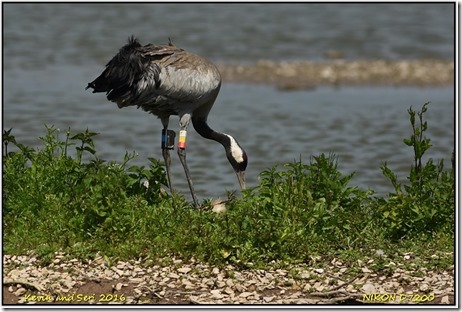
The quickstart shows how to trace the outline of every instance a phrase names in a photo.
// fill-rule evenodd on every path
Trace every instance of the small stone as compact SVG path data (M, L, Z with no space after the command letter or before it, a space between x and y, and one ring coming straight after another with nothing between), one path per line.
M324 290L325 288L326 287L319 282L316 282L313 287L317 290L316 291L320 292Z
M192 269L189 267L183 267L181 268L180 268L177 270L178 272L186 274L187 273L191 271Z
M76 283L74 280L67 280L63 282L67 288L71 289Z
M315 272L321 274L325 273L324 272L324 269L320 268L316 269L314 269Z
M295 299L299 298L302 294L301 292L296 292L292 294L288 297L291 299Z
M277 275L281 276L285 276L287 275L287 271L286 270L278 269L277 268L276 273Z
M420 285L419 290L423 292L425 292L427 289L428 291L429 285L424 283L425 284Z
M237 297L243 298L246 298L253 294L252 292L244 292L242 293Z
M265 296L267 297L263 297L263 301L267 303L272 301L275 297L273 296Z
M313 286L309 283L307 283L303 286L303 290L305 291L309 291L312 287Z
M209 298L216 299L221 299L225 297L225 295L224 295L220 293L221 294L211 294L213 295ZM219 303L218 301L217 303Z
M119 291L122 289L123 285L122 283L117 283L115 287L116 290Z
M175 279L178 279L180 276L178 274L171 272L173 273L169 273L167 276L167 277Z
M441 304L450 304L449 297L447 294L445 297L444 295L441 299Z
M365 267L361 269L363 273L371 273L372 271Z
M371 294L376 292L375 286L374 285L370 283L367 283L363 285L362 288L365 294Z
M196 289L196 286L192 284L186 284L185 287L186 290L189 290Z
M222 281L218 281L217 280L216 285L218 288L222 288L226 286L226 283Z
M119 269L115 268L112 270L120 276L122 276L124 273L125 272Z
M15 296L21 296L26 293L26 289L21 287L22 288L18 288L14 293Z

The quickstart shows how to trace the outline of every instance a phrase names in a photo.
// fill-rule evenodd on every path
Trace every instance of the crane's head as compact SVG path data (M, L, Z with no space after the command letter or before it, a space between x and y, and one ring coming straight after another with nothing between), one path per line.
M229 161L235 171L237 177L242 191L246 188L245 181L245 171L247 166L248 158L246 153L234 138L229 135L225 135L230 139L229 145L225 146L226 154Z

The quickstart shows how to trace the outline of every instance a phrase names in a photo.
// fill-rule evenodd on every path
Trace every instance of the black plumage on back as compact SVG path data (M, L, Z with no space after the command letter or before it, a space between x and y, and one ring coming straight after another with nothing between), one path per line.
M137 84L143 77L147 71L147 67L151 65L151 70L154 75L156 87L158 88L160 84L159 74L161 69L154 63L150 61L156 58L156 54L150 55L146 53L146 49L140 44L136 38L131 37L126 45L122 47L112 60L107 63L106 68L103 73L87 86L86 89L93 88L93 93L100 92L107 92L107 99L118 103L120 107L131 104L126 101L133 102L139 94Z

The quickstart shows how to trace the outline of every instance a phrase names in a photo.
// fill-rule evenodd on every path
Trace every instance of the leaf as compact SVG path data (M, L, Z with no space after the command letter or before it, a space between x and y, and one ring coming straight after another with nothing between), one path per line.
M411 139L405 139L407 138L403 139L404 144L406 144L408 146L412 146L413 144L413 140Z
M72 140L82 140L80 141L84 140L85 136L84 133L79 133L75 135L70 138Z
M228 257L233 253L230 251L222 249L220 252L222 256L224 259L228 259Z

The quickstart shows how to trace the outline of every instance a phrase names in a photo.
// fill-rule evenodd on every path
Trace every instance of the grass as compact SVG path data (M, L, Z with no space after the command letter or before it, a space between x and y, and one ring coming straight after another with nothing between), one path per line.
M427 127L424 115L428 108L426 103L420 111L408 110L412 133L404 143L415 151L407 183L400 185L397 177L385 164L380 168L395 190L386 197L379 197L371 190L366 191L349 184L353 174L344 175L337 170L337 158L334 154L312 156L308 164L297 162L277 165L260 173L260 184L243 192L242 198L234 198L231 193L226 213L213 213L210 200L203 201L202 209L196 210L179 194L171 195L164 191L166 182L163 164L152 158L149 168L128 165L135 155L126 153L123 163L101 161L98 157L92 138L98 134L87 131L73 135L69 129L64 135L54 127L47 127L42 147L35 150L16 141L10 130L3 132L3 252L9 254L26 254L32 251L44 262L50 261L56 251L64 251L72 257L87 259L103 254L109 262L141 257L154 259L173 256L186 259L193 258L220 266L231 263L240 267L264 267L278 265L284 266L301 263L329 263L334 257L352 265L359 259L377 259L372 268L377 271L385 269L380 253L386 254L388 259L401 259L405 251L418 255L416 263L438 269L449 268L453 263L455 217L454 154L450 169L445 168L442 159L436 165L431 159L424 163L422 158L431 145L425 134ZM8 150L15 146L14 153Z

